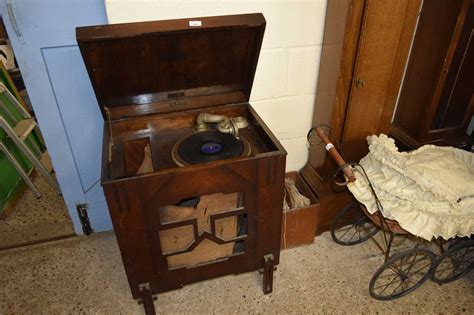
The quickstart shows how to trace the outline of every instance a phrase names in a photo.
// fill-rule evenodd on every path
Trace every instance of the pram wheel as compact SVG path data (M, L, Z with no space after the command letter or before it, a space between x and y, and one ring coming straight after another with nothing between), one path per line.
M434 254L430 250L419 248L414 248L397 254L388 259L377 271L372 278L369 287L370 295L376 299L381 300L392 300L403 296L413 291L423 284L430 276L432 268L436 259Z
M451 247L442 255L439 258L436 262L432 274L432 280L439 284L449 283L461 277L474 268L474 241L470 240L471 241L461 241L457 244Z
M333 240L338 244L348 246L359 244L367 240L379 231L379 227L375 226L367 216L363 213L358 202L352 202L339 211L331 225L331 235Z

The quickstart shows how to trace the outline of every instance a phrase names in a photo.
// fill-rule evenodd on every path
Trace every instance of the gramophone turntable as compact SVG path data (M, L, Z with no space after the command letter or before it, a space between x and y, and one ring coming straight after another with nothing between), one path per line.
M77 40L105 121L104 125L101 181L133 297L141 301L149 313L154 312L152 295L181 287L186 284L225 275L259 270L263 271L263 289L265 293L271 292L274 266L279 262L284 178L286 152L249 103L249 99L265 27L263 14L240 15L83 27L76 29Z
M249 156L251 153L251 147L248 141L242 136L238 137L238 129L249 127L246 118L242 117L229 118L221 115L214 115L206 113L200 113L196 119L195 133L177 141L172 150L172 156L173 160L177 165L182 166L226 159L242 156ZM215 130L212 130L209 124L216 124Z

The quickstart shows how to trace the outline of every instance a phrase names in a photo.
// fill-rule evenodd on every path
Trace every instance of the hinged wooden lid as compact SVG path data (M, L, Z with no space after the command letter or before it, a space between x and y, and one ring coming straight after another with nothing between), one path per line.
M192 108L200 108L249 101L252 86L266 23L261 13L238 15L184 19L82 27L76 28L76 37L99 104L104 117L112 119L163 112L179 111ZM106 115L107 110L111 115Z

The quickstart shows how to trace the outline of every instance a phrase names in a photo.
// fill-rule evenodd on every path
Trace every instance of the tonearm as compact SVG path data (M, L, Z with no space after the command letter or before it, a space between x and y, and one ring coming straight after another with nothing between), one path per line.
M222 133L227 133L232 135L236 138L238 138L238 129L244 128L248 126L248 122L246 118L242 117L238 117L230 118L226 116L222 115L217 115L206 113L202 113L197 116L195 128L194 127L195 132L200 132L210 130L211 128L209 124L217 124L216 127L217 130Z

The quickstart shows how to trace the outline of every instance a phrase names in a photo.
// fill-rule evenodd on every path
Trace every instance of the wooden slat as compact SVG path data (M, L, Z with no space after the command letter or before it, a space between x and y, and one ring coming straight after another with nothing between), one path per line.
M29 119L21 120L13 129L15 133L21 140L25 140L34 128L35 128L36 124L35 120L31 118L32 119Z
M41 156L40 161L40 163L44 166L47 171L51 173L53 170L53 168L50 156L48 152L49 151L45 151Z

